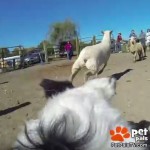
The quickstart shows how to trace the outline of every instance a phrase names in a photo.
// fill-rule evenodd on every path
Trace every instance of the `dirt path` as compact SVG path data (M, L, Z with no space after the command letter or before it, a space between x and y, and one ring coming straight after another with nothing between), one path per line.
M70 74L71 66L74 61L63 60L59 61L54 61L49 64L45 65L39 65L25 69L3 74L0 74L0 146L0 150L8 150L11 146L16 137L19 130L19 126L23 125L24 121L33 118L37 117L37 112L43 107L46 101L43 91L39 84L43 78L46 78L59 80L63 80L68 78ZM113 105L119 109L127 120L131 120L138 121L144 119L150 120L150 108L149 110L150 102L150 53L148 53L148 58L143 61L135 63L132 62L132 55L128 54L112 54L108 64L104 71L100 76L101 77L109 76L113 74L122 72L122 76L118 81L117 94L114 98ZM76 86L83 84L83 69L77 76L73 84ZM11 112L14 109L8 109L19 105L21 108L15 111ZM128 69L133 69L128 72L124 72Z

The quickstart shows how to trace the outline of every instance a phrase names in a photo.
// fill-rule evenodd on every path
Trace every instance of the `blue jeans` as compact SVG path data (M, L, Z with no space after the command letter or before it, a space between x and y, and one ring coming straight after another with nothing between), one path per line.
M67 57L70 61L72 57L72 50L68 51L67 52Z
M118 42L116 44L116 50L117 52L121 51L121 44L122 43Z

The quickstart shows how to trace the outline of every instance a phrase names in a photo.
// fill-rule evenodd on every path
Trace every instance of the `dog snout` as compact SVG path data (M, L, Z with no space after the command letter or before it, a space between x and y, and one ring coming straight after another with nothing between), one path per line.
M116 82L116 79L112 76L110 76L109 79L109 83Z
M112 77L109 77L109 83L111 83L111 81Z
M109 82L112 86L113 84L114 89L116 89L116 79L112 76L110 77L109 78Z

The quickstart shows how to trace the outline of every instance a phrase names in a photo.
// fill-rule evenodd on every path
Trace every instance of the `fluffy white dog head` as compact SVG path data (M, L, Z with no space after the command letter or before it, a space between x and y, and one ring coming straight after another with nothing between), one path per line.
M116 79L112 77L107 77L109 78L104 78L91 80L87 82L84 86L87 88L93 89L98 91L96 92L98 93L102 96L104 96L104 99L107 100L111 100L114 95L115 95L116 91Z

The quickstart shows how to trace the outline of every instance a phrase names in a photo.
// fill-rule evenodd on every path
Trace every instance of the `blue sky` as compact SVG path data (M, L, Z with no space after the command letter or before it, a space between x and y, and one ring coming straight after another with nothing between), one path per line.
M0 3L0 47L7 46L12 46L21 44L25 47L36 46L45 38L49 29L50 24L58 21L62 21L68 18L72 19L80 28L80 36L83 37L91 36L100 34L100 30L108 30L110 29L114 31L114 37L116 38L118 32L122 32L123 38L128 38L131 30L135 29L136 33L139 34L142 28L145 32L147 28L150 28L150 0L83 0L23 0L1 0Z

